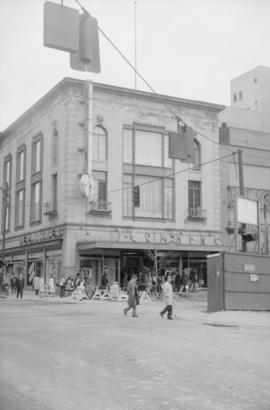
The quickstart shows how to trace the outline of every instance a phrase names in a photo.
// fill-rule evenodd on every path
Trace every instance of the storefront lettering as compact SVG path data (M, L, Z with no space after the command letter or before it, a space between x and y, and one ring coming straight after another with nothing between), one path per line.
M219 237L214 237L214 243L219 246L221 246L221 238Z
M189 237L186 235L181 235L180 239L180 243L186 245L188 245L190 241Z
M207 246L213 246L214 244L214 238L211 236L207 236L203 238L203 243Z
M131 232L130 237L132 242L136 242L136 239L134 235L134 232Z
M146 233L145 236L146 242L149 243L150 243L151 239L151 234L150 233Z
M38 243L50 240L59 239L63 236L63 232L59 229L58 230L54 229L51 230L43 231L29 234L25 234L20 242L20 245L25 245L31 243Z
M163 243L167 243L167 238L165 233L161 233L160 236L160 242Z
M200 245L201 244L201 240L200 236L191 235L190 238L190 244L196 245Z
M156 243L172 245L193 245L197 246L201 245L208 246L221 246L221 238L218 236L211 236L213 235L204 236L200 234L184 234L180 232L176 233L170 233L162 232L158 233L144 232L135 232L133 231L129 232L125 232L117 231L117 242L149 243Z

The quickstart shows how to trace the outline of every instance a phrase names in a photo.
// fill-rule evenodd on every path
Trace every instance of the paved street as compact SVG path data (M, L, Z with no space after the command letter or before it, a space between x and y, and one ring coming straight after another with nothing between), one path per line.
M61 409L70 410L129 410L150 409L157 410L240 409L269 410L270 406L270 314L266 312L229 312L207 313L205 299L202 295L177 299L177 318L173 321L160 318L159 313L163 305L162 301L145 302L138 308L139 318L125 317L122 310L126 303L92 301L78 302L71 299L49 298L41 299L26 293L24 300L17 300L13 297L0 298L1 353L0 360L0 410L57 410Z

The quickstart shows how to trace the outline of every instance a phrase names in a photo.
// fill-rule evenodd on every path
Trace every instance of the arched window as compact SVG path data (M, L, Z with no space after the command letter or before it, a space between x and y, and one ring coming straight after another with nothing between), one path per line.
M194 144L195 158L195 162L193 166L193 169L198 170L201 168L201 146L198 140L196 139L194 139Z
M93 130L93 139L92 150L93 156L92 154L92 159L98 161L106 161L107 159L107 135L106 131L103 127L99 126L95 126Z

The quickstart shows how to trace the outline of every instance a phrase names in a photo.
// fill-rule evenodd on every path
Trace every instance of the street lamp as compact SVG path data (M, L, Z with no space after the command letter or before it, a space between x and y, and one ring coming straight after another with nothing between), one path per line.
M6 218L8 202L9 194L8 182L6 182L6 186L4 188L0 186L0 190L1 190L3 194L3 198L2 217L2 268L1 283L1 287L2 285L3 276L5 265L5 247L6 227Z

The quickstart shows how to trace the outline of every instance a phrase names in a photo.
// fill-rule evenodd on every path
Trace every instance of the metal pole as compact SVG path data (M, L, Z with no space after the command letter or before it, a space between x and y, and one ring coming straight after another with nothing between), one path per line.
M9 197L8 188L8 182L6 182L6 184L5 188L0 187L3 193L3 200L2 219L2 267L1 284L1 288L2 286L3 275L5 268L5 249L6 229L6 219L7 209L8 195Z
M238 220L237 203L237 193L236 191L234 198L234 236L235 248L235 252L238 252Z
M137 1L135 0L134 3L134 65L135 69L134 71L135 79L134 77L135 83L135 91L137 88Z
M264 209L264 240L265 254L268 254L269 252L269 243L268 232L267 215L266 198L269 197L269 194L266 194L264 197L264 205L263 203Z
M260 218L260 212L259 201L257 201L257 214L258 230L258 253L261 254L261 235Z
M238 150L238 157L239 175L239 183L240 195L243 196L244 196L244 186L243 169L243 164L242 157L243 151L239 149Z
M238 154L238 158L239 176L239 187L240 195L243 196L244 196L244 186L243 167L243 162L242 157L243 151L240 149L239 148L237 152ZM243 252L247 252L247 244L242 234L242 250ZM242 223L241 228L243 232L246 227L246 225ZM236 228L238 229L238 223ZM236 220L238 221L238 219Z

